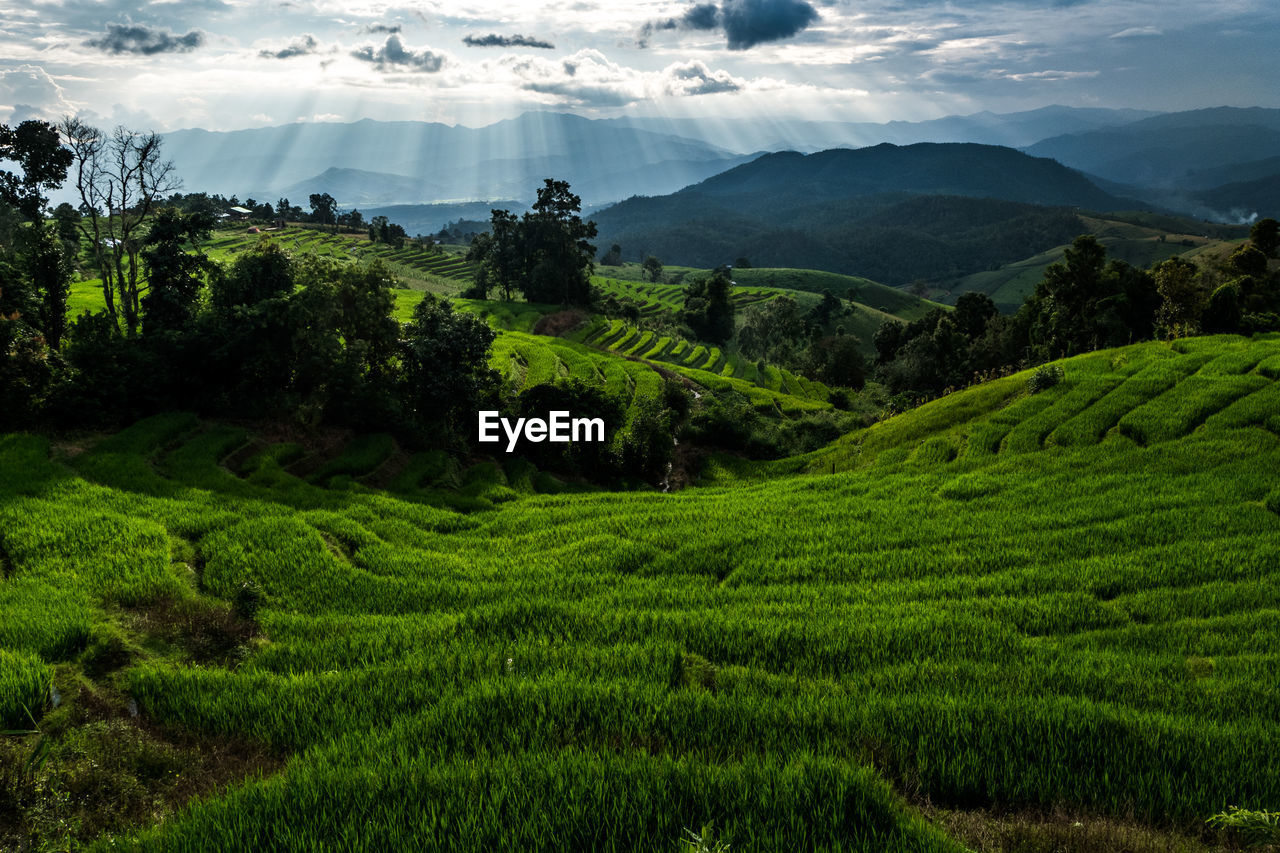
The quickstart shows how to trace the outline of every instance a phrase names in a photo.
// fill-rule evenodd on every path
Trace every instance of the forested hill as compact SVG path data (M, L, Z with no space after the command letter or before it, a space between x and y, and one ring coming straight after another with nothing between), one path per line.
M755 198L752 207L760 211L765 194L774 202L791 203L873 195L890 192L971 196L1049 205L1082 207L1103 211L1125 206L1120 200L1098 188L1083 175L1050 159L1033 157L1010 148L966 143L921 143L902 147L886 143L860 149L834 149L807 155L791 152L769 154L710 178L676 195L693 194L739 200Z
M907 146L881 145L856 150L836 149L809 155L788 152L766 155L671 195L633 198L595 213L600 245L620 244L624 258L639 260L652 253L667 263L713 266L746 257L756 266L813 268L864 276L891 284L956 277L999 266L1069 240L1083 230L1072 209L1115 210L1131 204L1098 188L1082 175L1057 163L998 146L924 143Z

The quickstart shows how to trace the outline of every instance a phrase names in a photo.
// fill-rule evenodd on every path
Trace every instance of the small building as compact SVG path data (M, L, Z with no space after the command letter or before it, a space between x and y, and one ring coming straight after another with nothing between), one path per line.
M228 218L235 220L242 220L246 219L252 214L251 210L241 206L231 206L228 211Z

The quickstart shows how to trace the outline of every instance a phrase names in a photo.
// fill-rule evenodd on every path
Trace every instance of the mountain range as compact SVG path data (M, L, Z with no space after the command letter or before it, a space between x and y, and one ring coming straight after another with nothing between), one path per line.
M859 156L879 159L881 170L901 168L884 144L901 150L922 143L980 143L1054 160L1076 171L1056 173L1047 185L1028 184L1012 195L994 152L983 154L992 166L975 186L958 186L955 179L975 166L957 162L934 171L896 176L879 189L926 194L983 195L1026 202L1102 208L1123 199L1122 203L1227 222L1280 213L1280 110L1228 107L1163 114L1139 111L1055 107L1010 114L981 113L916 122L761 121L648 118L591 119L566 113L533 112L478 128L423 122L302 123L236 131L179 130L165 135L166 152L189 188L272 201L282 196L304 206L310 193L327 192L345 209L396 206L425 232L439 229L445 208L414 210L409 207L508 199L527 205L545 177L568 180L587 208L599 209L632 196L664 196L756 162L783 175L800 156L838 148L877 152ZM808 189L824 197L864 195L877 181L866 168L855 178L838 174L841 164L856 162L825 153L831 164Z
M758 267L808 267L860 275L890 284L954 278L1016 260L1068 241L1084 230L1076 210L1113 210L1135 204L1103 191L1079 173L1052 160L1033 157L1009 148L961 143L923 143L898 147L888 143L861 149L837 149L805 155L790 151L767 155L667 196L635 197L594 213L600 246L620 245L624 259L639 260L652 253L668 263L714 266L744 257Z

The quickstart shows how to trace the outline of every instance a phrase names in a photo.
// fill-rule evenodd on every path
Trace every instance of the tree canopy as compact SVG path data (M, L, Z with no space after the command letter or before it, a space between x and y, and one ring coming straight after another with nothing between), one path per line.
M480 263L475 285L479 295L487 295L489 288L497 288L507 300L518 290L527 301L573 305L588 305L592 298L590 276L594 268L595 247L588 241L596 235L595 222L581 220L581 198L571 192L568 182L545 179L532 210L517 218L508 210L493 210L487 238L474 240L468 258Z

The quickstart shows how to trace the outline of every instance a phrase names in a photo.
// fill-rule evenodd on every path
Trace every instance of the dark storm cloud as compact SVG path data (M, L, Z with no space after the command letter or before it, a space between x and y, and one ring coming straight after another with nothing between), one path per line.
M723 4L704 3L691 6L682 16L647 22L641 29L636 42L644 47L655 31L690 30L704 31L723 28L730 50L745 50L758 44L788 38L803 30L820 18L817 11L807 0L725 0Z
M444 65L445 57L426 49L416 51L404 47L398 35L392 34L386 40L383 46L376 49L372 46L367 45L351 52L352 56L359 60L371 63L380 71L391 71L403 69L420 71L428 73L438 72Z
M319 50L319 43L311 34L304 34L292 42L281 48L275 50L267 49L259 51L259 57L270 59L285 59L313 54Z
M151 55L173 52L188 52L202 45L204 41L204 34L197 29L180 36L166 30L139 25L108 24L106 34L99 38L87 40L84 44L112 54L129 54Z
M806 0L726 0L721 9L721 17L729 48L733 50L744 50L761 43L781 40L796 34L819 19L818 11Z
M678 18L674 17L648 22L642 26L637 40L640 46L647 46L648 39L655 31L678 30L711 30L717 27L719 20L719 9L713 2L692 6Z
M483 36L468 35L463 38L464 44L471 47L521 47L543 49L555 49L552 43L529 36L518 34L507 36L491 33Z

